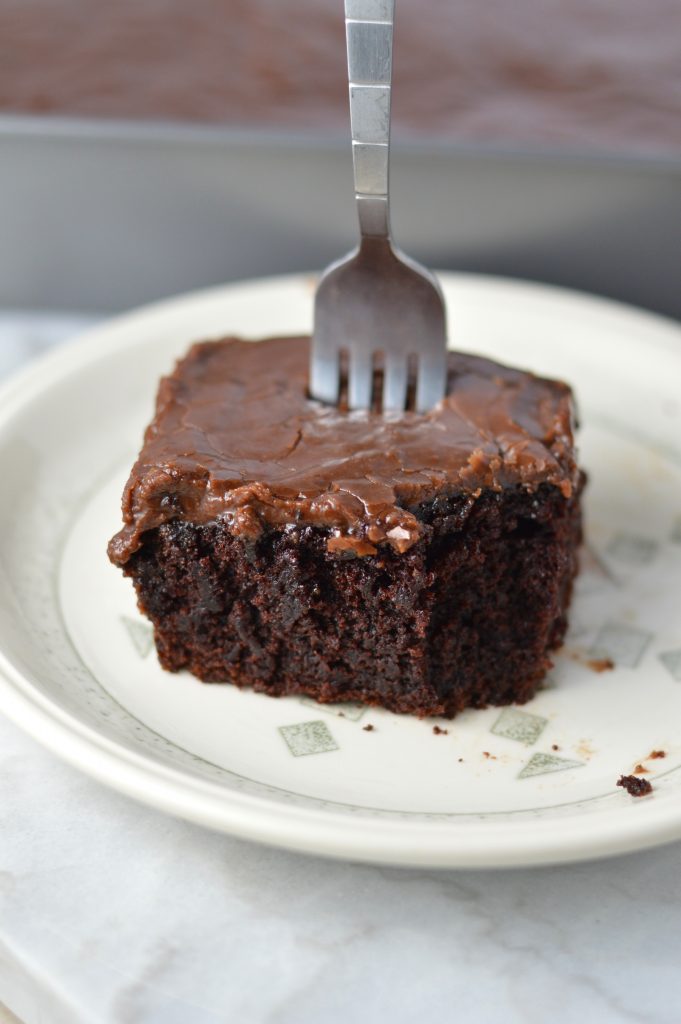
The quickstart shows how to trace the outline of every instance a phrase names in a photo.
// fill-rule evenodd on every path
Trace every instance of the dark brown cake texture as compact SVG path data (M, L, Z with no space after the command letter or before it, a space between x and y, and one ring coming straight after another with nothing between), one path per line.
M464 708L526 701L535 693L564 634L581 533L580 496L583 480L574 455L572 399L568 386L469 355L449 353L448 397L428 414L351 412L312 401L306 393L310 338L276 338L254 343L231 338L197 344L160 385L155 416L123 494L124 528L110 541L109 556L134 582L141 610L152 620L160 663L169 670L187 669L203 680L228 682L272 695L306 694L322 702L357 701L417 715L452 716Z

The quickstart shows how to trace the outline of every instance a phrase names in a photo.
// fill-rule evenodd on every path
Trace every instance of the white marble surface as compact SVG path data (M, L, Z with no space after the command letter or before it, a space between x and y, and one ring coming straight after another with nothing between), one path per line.
M210 1024L333 1024L467 1020L476 1024L628 1024L677 1024L681 1017L681 973L678 950L681 927L681 845L591 865L510 872L416 872L334 863L245 844L160 815L106 789L62 764L0 716L0 1000L27 1024ZM75 323L0 314L0 375L52 342Z

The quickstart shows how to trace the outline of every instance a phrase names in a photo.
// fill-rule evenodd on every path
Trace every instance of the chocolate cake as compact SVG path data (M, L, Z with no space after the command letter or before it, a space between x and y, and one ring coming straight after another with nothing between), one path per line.
M4 0L0 5L0 108L3 112L211 123L346 138L348 112L343 4L337 0L126 0L93 6L92 0ZM489 146L532 147L622 154L679 154L681 150L681 4L676 0L513 0L420 1L399 4L396 11L393 125L396 136Z
M188 669L202 680L229 682L273 695L306 694L324 702L358 701L408 713L451 716L465 707L526 701L535 693L564 634L580 536L580 494L583 480L574 455L571 391L567 386L469 355L449 353L448 396L428 414L350 412L308 398L309 338L276 338L254 343L231 338L197 344L160 385L155 416L123 494L124 528L110 541L109 556L134 582L141 610L153 621L159 660L169 670Z

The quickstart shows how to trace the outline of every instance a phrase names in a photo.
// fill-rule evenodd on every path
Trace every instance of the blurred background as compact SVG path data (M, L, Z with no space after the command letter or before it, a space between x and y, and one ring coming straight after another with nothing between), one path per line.
M56 0L0 0L0 305L38 309L115 310L189 288L258 275L319 268L353 243L355 234L350 155L342 0ZM681 316L678 270L681 263L681 3L677 0L459 0L397 0L393 108L393 218L396 240L417 257L442 268L528 277L584 289Z

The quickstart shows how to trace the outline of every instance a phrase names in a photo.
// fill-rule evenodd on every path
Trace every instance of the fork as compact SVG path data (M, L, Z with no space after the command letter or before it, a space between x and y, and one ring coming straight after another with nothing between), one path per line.
M437 281L428 270L399 251L392 243L389 219L389 152L394 0L345 0L345 13L354 180L360 231L360 245L348 256L328 266L316 290L309 390L314 398L333 404L339 403L342 357L348 360L348 408L369 409L374 403L385 412L404 411L408 394L415 395L415 411L425 412L444 396L446 380L446 317L443 297ZM374 395L374 383L381 378L373 372L383 364L382 395ZM416 365L416 389L409 388L410 369Z

